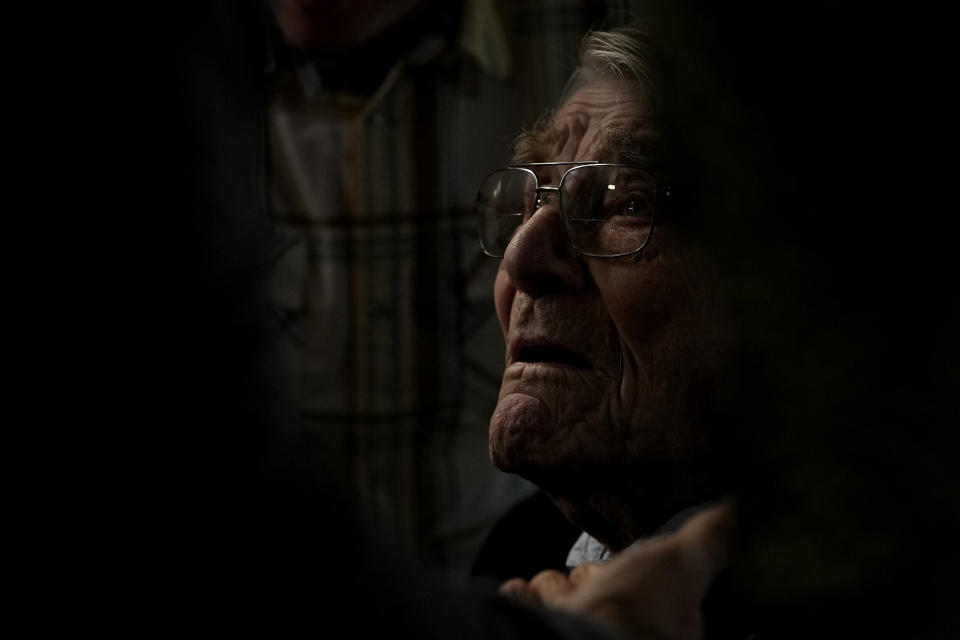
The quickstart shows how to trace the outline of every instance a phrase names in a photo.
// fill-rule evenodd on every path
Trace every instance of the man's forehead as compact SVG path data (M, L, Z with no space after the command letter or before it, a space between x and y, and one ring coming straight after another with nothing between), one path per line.
M653 162L655 137L652 122L639 122L632 128L615 127L601 128L598 132L598 144L593 145L591 157L567 158L571 160L591 160L645 166ZM546 126L525 132L519 136L515 144L514 162L519 163L549 162L560 160L570 139L569 129Z
M586 86L569 98L559 110L542 119L534 128L521 134L514 145L516 163L521 163L566 160L595 160L603 162L620 162L628 164L644 164L651 155L654 135L653 121L647 114L637 89L628 90L620 83L595 84ZM591 157L563 157L568 156L581 156L585 153Z

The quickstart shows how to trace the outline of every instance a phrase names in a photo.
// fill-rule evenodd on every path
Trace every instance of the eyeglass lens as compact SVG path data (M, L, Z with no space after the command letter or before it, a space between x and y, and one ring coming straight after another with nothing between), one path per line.
M560 206L566 234L574 248L587 255L607 257L631 254L643 248L650 236L653 224L655 189L654 179L646 171L622 166L597 164L576 167L565 173L560 185ZM477 197L477 208L481 247L489 256L502 257L513 235L520 225L534 213L536 178L531 171L520 168L506 168L493 173L483 183Z

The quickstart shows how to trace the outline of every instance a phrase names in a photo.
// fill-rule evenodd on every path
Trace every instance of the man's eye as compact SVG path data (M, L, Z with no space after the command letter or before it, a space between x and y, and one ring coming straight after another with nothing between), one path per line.
M647 207L645 201L634 198L629 201L625 210L624 214L631 216L647 215Z
M609 210L612 217L639 218L648 218L651 214L651 208L648 200L640 195L625 198L614 204Z

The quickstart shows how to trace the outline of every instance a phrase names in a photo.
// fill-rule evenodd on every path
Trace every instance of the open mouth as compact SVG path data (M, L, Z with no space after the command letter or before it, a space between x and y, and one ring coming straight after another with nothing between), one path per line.
M548 364L585 369L589 367L589 363L582 355L570 350L558 347L537 345L524 347L518 351L515 361L519 362Z

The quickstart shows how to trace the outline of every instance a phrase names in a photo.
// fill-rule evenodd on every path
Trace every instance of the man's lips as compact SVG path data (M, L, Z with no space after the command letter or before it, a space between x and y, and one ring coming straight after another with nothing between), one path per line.
M582 369L590 368L590 361L584 354L577 350L554 340L542 338L517 338L512 342L510 347L511 363L539 363L560 366L567 366Z

